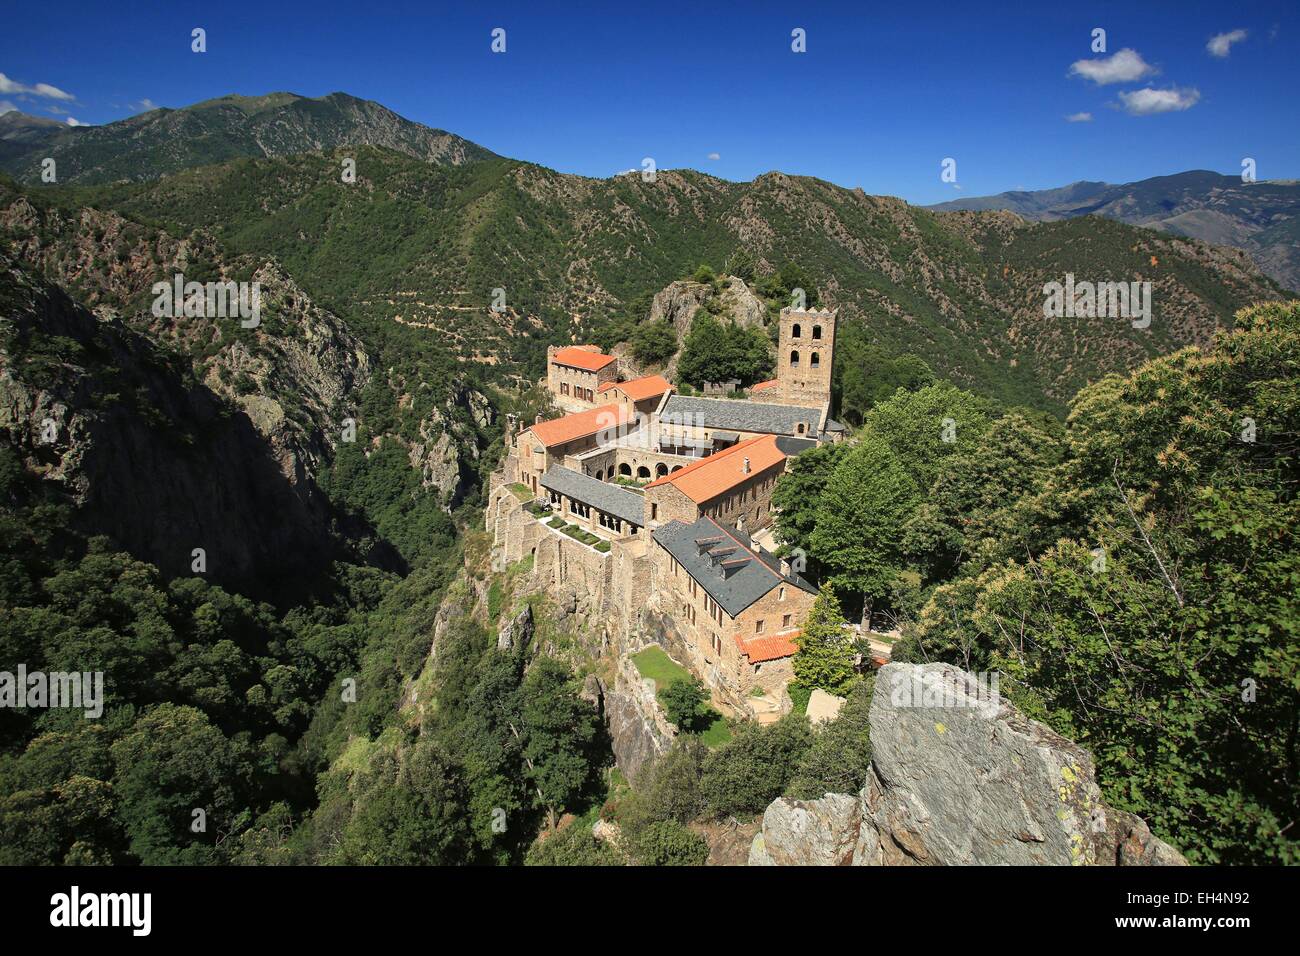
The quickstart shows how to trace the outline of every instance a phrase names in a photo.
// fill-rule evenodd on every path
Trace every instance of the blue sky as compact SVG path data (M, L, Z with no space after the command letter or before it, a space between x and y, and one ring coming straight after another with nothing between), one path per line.
M690 167L740 181L777 168L924 204L1018 188L1047 188L1082 179L1122 182L1199 167L1238 174L1243 157L1255 158L1259 178L1300 178L1300 129L1295 63L1300 62L1300 16L1294 3L1040 4L975 4L802 2L652 3L366 3L290 2L27 4L8 10L0 43L0 107L96 124L123 118L151 104L178 107L231 92L257 94L284 89L313 97L339 90L380 102L411 119L457 133L505 155L584 175L607 176L653 157L660 168ZM208 52L191 53L190 30L206 29ZM490 52L494 27L506 29L506 53ZM807 53L791 52L791 30L805 29ZM956 159L956 184L940 181L943 159ZM1092 52L1092 30L1106 30L1106 54Z

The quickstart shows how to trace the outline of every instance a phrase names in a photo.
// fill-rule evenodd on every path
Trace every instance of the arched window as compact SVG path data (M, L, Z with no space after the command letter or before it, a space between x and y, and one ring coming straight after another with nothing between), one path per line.
M631 468L627 463L623 463L618 466L618 473L620 476L629 477L631 476Z
M597 469L594 476L596 480L603 480L603 469Z
M813 351L810 356L810 368L818 368L820 363L819 357L819 353Z
M797 434L801 435L805 433L806 429L806 423L801 422L796 425L796 430Z
M644 466L639 466L637 470L637 475L638 479L647 479L651 477L650 470Z
M668 466L661 462L656 465L655 471L656 477L662 477L668 475Z
M795 323L792 327L792 337L795 339L799 339L801 336L801 324Z
M671 468L670 473L675 472L679 470L684 466L681 465L676 465Z
M812 332L812 338L815 340L820 340L822 336L822 327L819 325L814 325Z
M800 358L798 350L792 350L790 357L790 363L793 367L799 365Z

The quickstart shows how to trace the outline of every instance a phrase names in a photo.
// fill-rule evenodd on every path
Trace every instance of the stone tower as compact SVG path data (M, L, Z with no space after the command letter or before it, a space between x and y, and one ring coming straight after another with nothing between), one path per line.
M837 313L829 309L798 310L786 307L781 310L779 322L779 339L777 359L777 388L771 391L781 393L761 400L801 406L823 408L831 401L831 380Z

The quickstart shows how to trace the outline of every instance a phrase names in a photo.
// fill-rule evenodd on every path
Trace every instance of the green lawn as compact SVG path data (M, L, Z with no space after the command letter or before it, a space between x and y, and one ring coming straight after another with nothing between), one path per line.
M660 647L652 645L640 651L631 658L642 677L650 678L655 681L657 691L662 689L674 681L689 677L689 672L683 667L673 661Z
M508 486L512 492L520 501L525 502L531 501L535 496L529 487L521 483L512 483Z
M642 677L651 679L655 682L656 696L672 683L690 676L686 669L672 660L660 647L652 645L633 655L632 660ZM710 747L717 747L731 739L731 734L724 717L715 713L711 724L699 734L700 740Z

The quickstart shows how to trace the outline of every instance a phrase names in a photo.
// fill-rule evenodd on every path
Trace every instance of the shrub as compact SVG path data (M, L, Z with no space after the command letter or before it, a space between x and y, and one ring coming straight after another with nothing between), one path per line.
M631 343L634 357L643 364L658 364L666 362L676 353L678 346L676 333L670 322L663 321L642 324L632 336Z
M608 845L595 839L589 827L578 820L565 829L550 835L544 840L533 845L528 851L524 862L525 866L620 866L625 864L620 854Z
M856 793L862 788L871 755L869 732L869 716L875 679L873 674L855 686L844 703L837 718L814 729L812 743L799 762L794 778L786 789L786 795L795 799L818 799L826 793Z
M702 682L693 675L670 683L658 692L658 698L664 709L669 721L679 727L683 732L692 733L699 729L708 695Z
M774 724L766 726L748 723L739 724L730 742L708 754L704 762L704 773L700 783L700 791L710 814L716 817L754 814L762 811L774 799L783 793L811 741L811 731L804 716L790 714Z
M648 825L638 835L632 846L632 851L641 865L654 866L702 866L707 860L710 851L707 842L683 824L675 820L665 820Z

